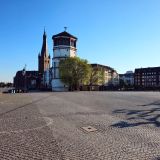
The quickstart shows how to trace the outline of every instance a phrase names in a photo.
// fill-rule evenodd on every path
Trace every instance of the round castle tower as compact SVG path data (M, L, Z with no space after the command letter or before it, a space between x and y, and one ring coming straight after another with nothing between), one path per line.
M61 59L65 59L67 57L75 57L76 55L77 50L76 47L77 38L74 36L65 31L53 36L52 38L53 40L53 50L52 73L52 91L67 91L68 89L68 87L63 83L61 81L59 74L59 63Z

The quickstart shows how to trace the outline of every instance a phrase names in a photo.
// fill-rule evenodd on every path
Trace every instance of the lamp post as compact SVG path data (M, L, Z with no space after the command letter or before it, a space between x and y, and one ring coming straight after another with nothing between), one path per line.
M24 69L23 67L23 72L22 73L24 77L24 92L28 91L27 90L26 81L26 63Z

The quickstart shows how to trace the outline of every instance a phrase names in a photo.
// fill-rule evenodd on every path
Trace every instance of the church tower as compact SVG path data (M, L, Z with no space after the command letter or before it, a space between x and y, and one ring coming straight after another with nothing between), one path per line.
M41 53L39 53L38 58L38 70L40 75L42 76L44 72L50 68L50 55L48 53L47 37L45 30L44 31L43 38L43 42L42 46Z
M64 91L68 90L68 87L62 83L62 82L59 75L59 63L61 59L65 59L67 57L75 57L76 55L77 50L76 47L77 38L66 31L66 27L65 26L65 31L60 33L56 35L53 35L52 39L53 39L53 54L52 75L52 91Z

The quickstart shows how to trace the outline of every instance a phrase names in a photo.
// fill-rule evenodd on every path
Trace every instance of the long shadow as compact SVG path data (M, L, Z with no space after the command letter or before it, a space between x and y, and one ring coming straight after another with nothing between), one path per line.
M129 118L126 118L126 121L120 121L110 126L121 128L132 127L143 125L146 125L151 124L155 126L156 127L160 127L160 101L157 101L155 102L143 105L137 105L140 106L149 106L149 109L132 110L124 109L115 110L114 109L113 114L124 114ZM132 121L135 120L135 122Z
M148 104L140 105L136 105L139 106L148 106L155 105L159 105L160 107L160 101L156 101Z

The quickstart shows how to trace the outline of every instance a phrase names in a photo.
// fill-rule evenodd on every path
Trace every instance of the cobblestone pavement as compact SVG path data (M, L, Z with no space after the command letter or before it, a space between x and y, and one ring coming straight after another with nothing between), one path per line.
M36 159L38 160L42 159L46 160L50 159L57 160L160 160L160 92L67 92L58 93L47 92L43 93L10 94L0 94L0 159L14 160L17 159L25 159L29 160ZM96 130L92 132L88 132L81 127L93 126Z

